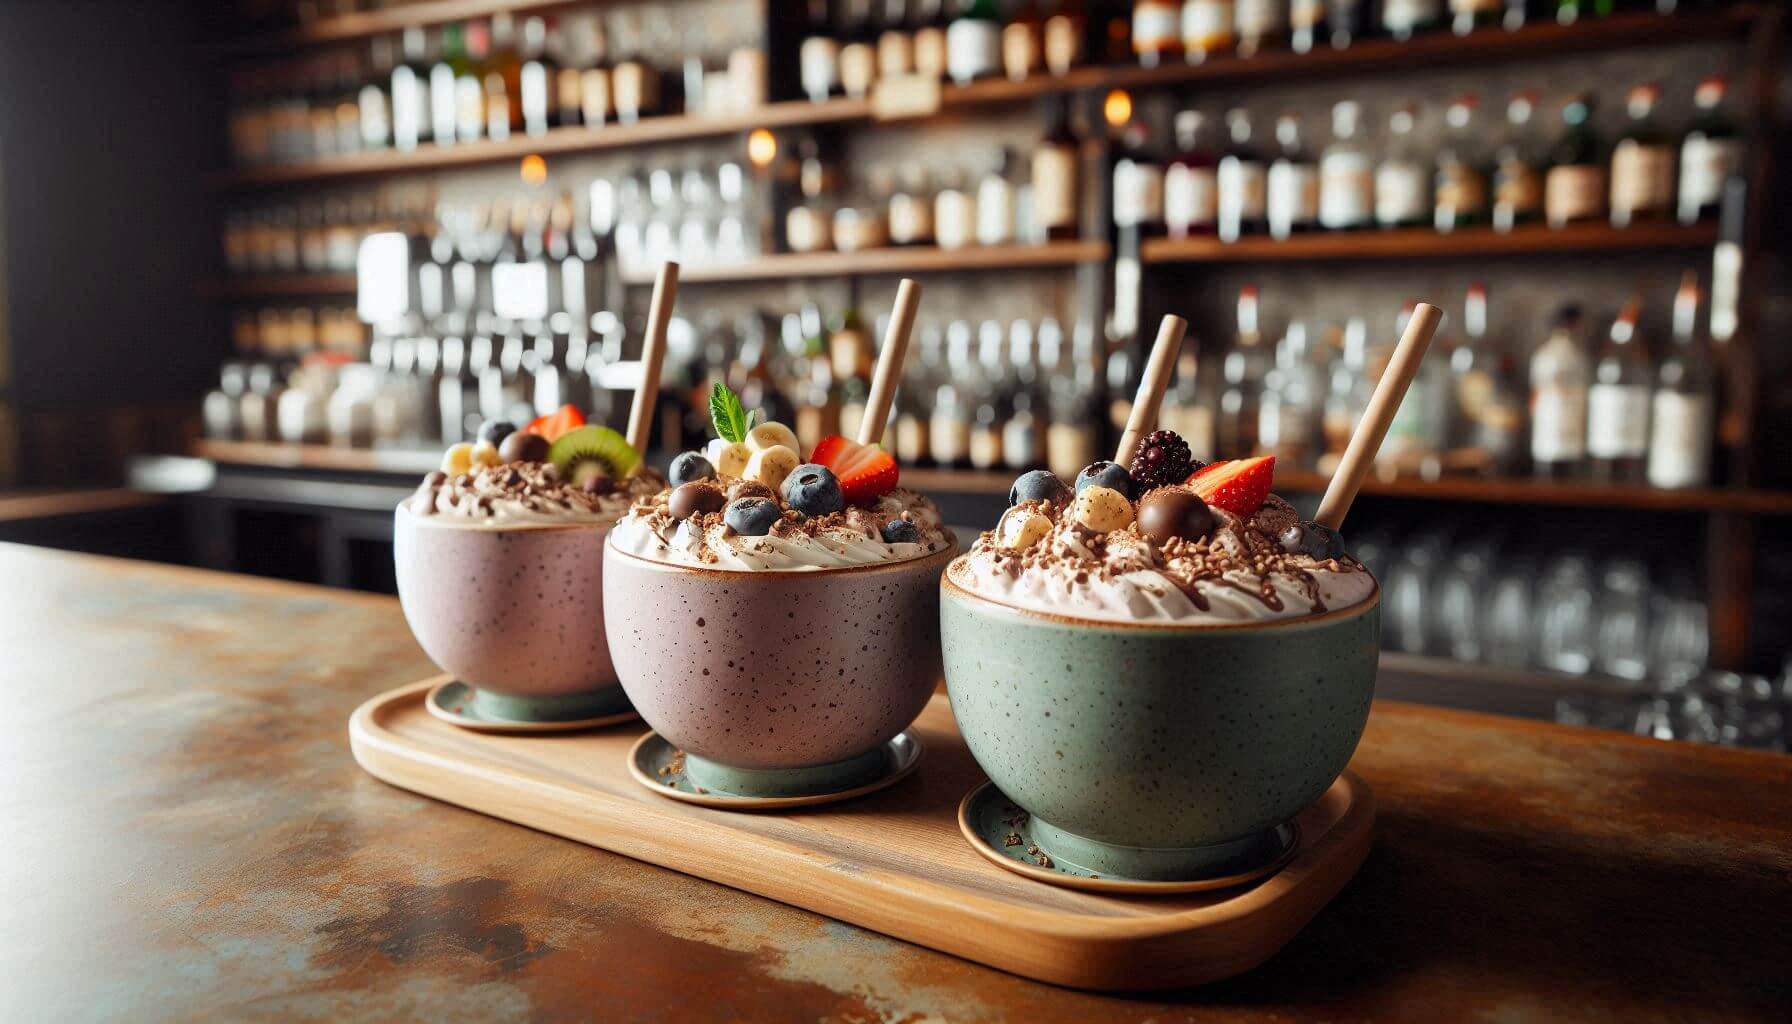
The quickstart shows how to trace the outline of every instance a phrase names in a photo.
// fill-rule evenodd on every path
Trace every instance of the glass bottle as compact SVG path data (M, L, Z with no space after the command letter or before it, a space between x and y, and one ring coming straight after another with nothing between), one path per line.
M1675 296L1671 344L1659 364L1651 405L1651 427L1646 476L1650 485L1665 488L1701 487L1710 483L1716 397L1716 376L1711 353L1696 324L1701 294L1695 272L1687 271Z
M857 100L867 97L878 75L877 58L877 32L873 21L872 0L843 0L841 6L842 18L838 59L840 87L844 95Z
M1369 5L1367 0L1324 0L1326 9L1326 24L1329 30L1329 42L1333 49L1347 49L1351 43L1368 35L1367 10Z
M1580 341L1581 315L1577 306L1567 306L1557 313L1548 338L1531 356L1529 370L1531 421L1531 457L1534 475L1552 480L1581 476L1586 446L1588 391L1591 372L1588 357Z
M1381 0L1381 24L1384 31L1397 41L1406 41L1416 34L1437 28L1443 23L1443 0Z
M1274 129L1280 152L1266 172L1266 217L1271 237L1285 239L1295 232L1313 230L1320 217L1320 170L1305 151L1300 138L1300 119L1298 114L1285 113L1277 117Z
M1559 24L1570 25L1585 17L1593 17L1602 18L1610 16L1616 8L1617 0L1556 0L1556 19Z
M807 20L805 36L799 48L798 58L800 83L806 96L813 102L825 102L839 85L839 43L834 34L830 20L827 0L808 0L805 6Z
M1721 205L1724 183L1739 169L1741 154L1741 132L1723 108L1727 80L1722 76L1711 76L1700 81L1694 96L1695 111L1692 123L1680 146L1680 169L1677 215L1680 222L1688 224L1716 217Z
M1087 28L1087 19L1082 0L1057 0L1051 6L1051 12L1044 20L1042 30L1042 51L1045 68L1054 76L1062 76L1083 62L1085 50L1084 35Z
M1223 358L1218 420L1216 424L1217 453L1222 459L1242 458L1256 453L1258 448L1259 398L1268 360L1260 331L1258 289L1254 286L1247 286L1240 291L1237 307L1237 333L1230 349Z
M430 93L431 85L427 51L427 34L423 28L413 27L405 30L401 37L402 54L401 61L392 71L390 89L393 146L400 151L413 151L420 142L433 138L435 124Z
M1163 202L1164 168L1151 148L1148 130L1143 121L1134 121L1127 125L1122 137L1121 152L1113 173L1113 219L1117 228L1136 229L1142 237L1162 233L1164 216Z
M1068 101L1061 96L1051 99L1050 127L1032 154L1031 169L1032 215L1037 222L1036 227L1046 238L1054 241L1075 239L1079 234L1078 197L1078 168L1080 161L1080 143L1071 126Z
M886 80L906 76L914 73L914 39L911 22L913 4L908 0L884 0L882 7L882 25L876 41L876 66L879 79Z
M1235 0L1235 25L1237 37L1237 54L1241 57L1250 57L1263 50L1285 45L1288 37L1288 0Z
M964 170L950 166L940 175L940 187L934 198L933 226L935 241L939 248L953 250L963 248L973 243L976 237L977 219L976 198L967 182Z
M1002 73L1001 12L995 0L965 0L957 17L951 23L946 32L946 72L953 82L963 85L978 79L997 76Z
M1206 116L1198 110L1178 111L1173 123L1178 153L1165 173L1164 208L1167 234L1174 239L1213 234L1217 227L1217 159L1206 143L1205 132Z
M1182 45L1179 6L1171 0L1136 0L1132 7L1131 36L1134 55L1141 66L1154 67L1173 62L1181 56Z
M1459 343L1449 352L1449 367L1454 381L1456 420L1450 432L1452 448L1477 448L1482 424L1496 388L1497 362L1495 354L1489 350L1487 337L1488 321L1487 289L1484 283L1476 282L1468 287Z
M1447 132L1436 159L1434 194L1434 225L1439 232L1448 232L1457 228L1486 222L1488 214L1487 180L1483 169L1482 142L1476 131L1475 118L1479 99L1471 94L1454 99L1446 111Z
M1233 51L1237 41L1235 29L1235 6L1233 0L1185 0L1180 11L1180 34L1184 58L1189 63L1200 63L1212 56L1223 55Z
M1024 81L1039 71L1042 65L1042 45L1041 40L1042 20L1035 0L1023 0L1011 10L1009 21L1002 27L1001 40L1003 70L1009 80L1019 82Z
M1430 210L1429 183L1425 168L1417 158L1413 141L1415 111L1411 105L1404 105L1394 110L1389 123L1389 140L1385 155L1375 169L1375 223L1384 228L1415 226L1424 223Z
M1367 405L1372 386L1368 371L1368 329L1366 321L1360 317L1353 317L1344 325L1339 357L1332 363L1321 418L1321 429L1324 452L1329 459L1341 458Z
M1230 142L1217 167L1218 234L1222 241L1235 241L1245 234L1262 232L1266 226L1267 165L1252 141L1252 127L1249 113L1240 107L1226 113Z
M933 245L935 241L935 205L928 187L927 172L922 164L912 163L904 166L895 192L891 195L888 220L892 244L902 246L922 246Z
M1508 103L1506 132L1494 157L1491 221L1495 229L1503 232L1542 219L1543 183L1532 120L1537 100L1536 92L1526 90L1515 94Z
M1661 90L1653 82L1634 86L1627 98L1628 125L1614 146L1611 158L1609 207L1613 227L1626 227L1635 222L1664 220L1673 215L1675 150L1672 140L1656 123L1654 114Z
M1589 388L1587 448L1593 478L1605 482L1635 483L1644 480L1649 432L1649 418L1654 380L1649 357L1638 329L1639 303L1633 298L1615 319L1607 339L1593 365Z
M1333 140L1323 151L1319 171L1319 222L1329 230L1345 230L1367 227L1375 213L1374 187L1375 172L1369 154L1359 138L1360 107L1354 100L1343 100L1335 104L1333 110Z
M1261 450L1276 457L1280 464L1311 469L1317 461L1320 431L1321 391L1319 369L1314 360L1307 329L1301 320L1290 321L1283 338L1276 348L1273 368L1266 376L1259 405L1258 444Z
M936 464L945 467L962 465L968 459L973 408L969 396L961 392L961 386L973 379L974 369L972 350L973 340L972 327L968 321L956 320L949 325L946 332L947 345L946 374L935 392L932 412L929 422L929 449Z
M1551 227L1558 228L1574 223L1602 220L1606 217L1607 185L1606 163L1590 122L1593 101L1589 95L1581 95L1568 102L1563 109L1564 129L1549 153L1544 202L1546 220Z
M1325 0L1291 0L1289 8L1290 46L1294 52L1304 54L1310 52L1321 42L1329 39L1331 32L1328 22L1328 12Z
M1506 0L1450 0L1451 28L1457 36L1466 36L1477 29L1496 26L1504 21Z
M948 50L947 33L952 16L945 0L918 0L911 14L914 44L914 68L917 75L934 80L944 78L947 73Z
M785 224L786 244L790 251L800 253L824 251L832 248L832 205L830 197L832 173L821 157L816 140L805 136L798 143L799 164L798 173L799 201L786 213Z
M1014 152L1006 146L996 150L996 158L978 182L975 204L976 243L988 246L1008 244L1016 241L1016 205L1018 197L1014 180L1017 161Z

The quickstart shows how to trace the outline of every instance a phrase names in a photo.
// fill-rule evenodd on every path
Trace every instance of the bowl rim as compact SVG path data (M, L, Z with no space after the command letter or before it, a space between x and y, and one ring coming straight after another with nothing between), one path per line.
M1080 628L1104 628L1121 631L1187 635L1219 631L1252 630L1260 631L1293 629L1322 625L1364 614L1376 608L1381 600L1380 582L1370 575L1375 588L1361 601L1316 615L1294 616L1250 622L1203 623L1147 622L1123 622L1074 616L1024 607L976 593L964 587L952 578L952 568L970 556L966 553L957 557L940 576L942 598L953 598L991 611L995 614L1039 621L1057 626Z
M661 561L624 550L617 546L613 533L604 544L605 552L638 563L652 570L699 575L763 578L821 578L845 575L868 575L874 573L916 569L944 559L948 561L957 555L956 546L949 544L938 551L920 557L850 566L797 569L761 570L719 568Z
M471 523L454 522L440 516L422 516L411 510L408 498L396 505L394 513L397 520L407 519L417 526L424 528L456 530L478 533L538 532L553 532L598 529L606 532L613 530L619 520L606 522L538 523L496 525L482 525Z

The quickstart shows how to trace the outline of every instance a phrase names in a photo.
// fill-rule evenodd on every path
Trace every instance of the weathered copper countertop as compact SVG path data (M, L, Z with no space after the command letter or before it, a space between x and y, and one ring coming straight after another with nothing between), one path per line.
M434 671L410 638L395 600L0 545L0 678L6 698L0 928L0 1019L476 1019L582 1017L604 1020L941 1021L1728 1019L1784 1020L1792 1001L1792 758L1670 744L1393 704L1379 704L1353 767L1375 788L1380 811L1376 846L1355 882L1277 958L1243 978L1171 997L1121 998L1052 988L849 927L789 907L410 795L362 774L348 752L346 718L363 698Z

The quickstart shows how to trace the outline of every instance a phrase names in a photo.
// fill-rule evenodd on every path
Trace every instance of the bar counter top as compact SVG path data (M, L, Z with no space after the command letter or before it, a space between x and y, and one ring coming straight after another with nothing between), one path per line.
M1280 954L1248 975L1201 989L1131 998L1054 989L773 902L435 802L385 785L360 771L348 751L347 717L368 696L433 673L392 598L0 545L0 675L6 696L3 907L0 911L0 1019L594 1019L608 1021L1268 1021L1777 1020L1792 1006L1792 757L1707 748L1379 702L1352 768L1373 787L1379 809L1374 848L1356 879Z

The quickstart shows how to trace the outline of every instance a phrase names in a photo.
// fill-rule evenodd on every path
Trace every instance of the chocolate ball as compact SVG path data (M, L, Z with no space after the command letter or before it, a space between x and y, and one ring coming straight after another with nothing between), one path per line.
M682 485L673 490L668 500L668 510L674 519L685 520L696 514L720 512L728 502L721 489L707 482L694 481Z
M547 460L550 447L549 442L539 435L516 430L503 439L499 447L500 458L507 462L541 463Z
M730 501L754 497L770 499L776 501L778 497L777 491L769 485L757 480L747 480L743 479L735 482L728 487L727 495Z
M1141 533L1160 544L1175 538L1186 540L1197 540L1210 534L1216 526L1215 516L1204 500L1192 491L1178 487L1164 487L1149 492L1141 502L1137 517L1138 526Z

